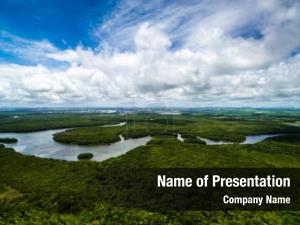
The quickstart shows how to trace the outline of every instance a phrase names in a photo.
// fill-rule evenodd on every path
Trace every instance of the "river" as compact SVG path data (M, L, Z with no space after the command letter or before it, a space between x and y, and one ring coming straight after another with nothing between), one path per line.
M270 137L274 137L279 136L284 134L274 134L270 135L266 134L267 135L252 135L246 136L246 137L245 141L241 142L242 143L237 143L225 141L219 140L217 141L200 137L198 137L199 139L203 141L208 145L214 145L231 144L255 144L264 140Z
M120 135L120 141L113 143L109 145L103 145L83 146L68 144L64 144L53 141L53 134L67 130L68 129L52 129L54 130L39 131L35 132L17 133L0 133L0 138L7 137L13 138L17 138L18 142L14 144L5 144L6 147L10 147L14 148L18 152L28 155L34 155L38 157L47 158L59 159L71 161L78 161L77 157L80 153L84 153L89 152L94 154L93 160L98 161L102 161L112 157L115 157L123 154L139 146L144 145L152 138L149 136L141 138L130 139L126 140ZM121 124L110 125L106 125L103 127L114 126L122 126L127 123L119 123Z
M6 147L12 147L18 152L28 155L34 155L38 157L47 158L59 159L71 161L78 161L77 157L80 153L84 153L88 152L93 153L94 156L92 160L98 161L102 161L112 157L115 157L123 154L139 146L145 145L151 138L150 136L139 138L125 140L121 134L120 137L120 141L107 145L100 145L84 146L69 144L64 144L53 141L53 134L67 130L68 129L53 129L53 130L19 133L0 133L0 138L8 137L11 138L17 138L19 142L12 144L5 144ZM217 141L205 138L197 137L208 145L235 144L254 144L262 141L267 138L281 135L283 134L274 134L272 135L254 135L246 136L245 142L237 143L229 142L221 140ZM127 123L122 123L111 125L105 125L102 127L119 126L123 126ZM184 142L184 137L183 139L180 133L176 137L182 142Z

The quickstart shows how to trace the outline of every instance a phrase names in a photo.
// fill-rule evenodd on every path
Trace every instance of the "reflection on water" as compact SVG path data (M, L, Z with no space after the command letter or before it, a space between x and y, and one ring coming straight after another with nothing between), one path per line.
M68 160L72 161L76 161L78 154L83 153L89 152L94 154L93 160L102 161L112 157L115 157L125 153L130 150L142 145L144 145L151 140L150 136L141 138L131 139L125 140L120 134L120 141L109 145L83 146L64 144L58 143L53 140L53 134L59 132L65 131L67 129L54 129L56 130L51 130L35 132L21 133L0 133L0 137L9 137L18 139L18 143L12 144L5 144L5 146L14 148L18 152L29 155L34 155L39 157L48 158ZM118 125L121 126L125 124L123 123Z
M213 140L200 137L197 138L203 141L208 145L215 145L232 144L255 144L264 140L270 137L274 137L283 135L285 134L276 134L272 135L252 135L246 136L246 140L240 143L229 142L220 140L219 141L215 141Z

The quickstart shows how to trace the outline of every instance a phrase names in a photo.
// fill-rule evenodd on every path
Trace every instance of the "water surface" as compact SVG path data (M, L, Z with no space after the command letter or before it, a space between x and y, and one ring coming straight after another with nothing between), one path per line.
M252 135L246 136L246 137L245 141L241 142L242 143L237 143L225 141L219 140L217 141L200 137L198 136L199 139L203 141L208 145L215 145L232 144L255 144L264 140L270 137L274 137L284 135L284 134L268 134L264 135Z
M34 155L38 157L47 158L60 159L72 161L76 161L79 154L89 152L95 154L92 160L101 161L105 160L109 158L118 156L125 153L130 150L142 145L144 145L151 140L150 136L141 138L131 139L125 140L123 136L120 135L120 141L113 143L109 145L103 145L83 146L68 144L64 144L53 141L53 134L67 130L68 129L53 129L55 130L40 131L36 132L16 133L0 133L0 138L3 137L17 138L19 143L11 144L5 144L5 146L14 148L18 152L28 155ZM119 123L121 124L111 125L112 126L122 126L126 123ZM106 128L109 125L105 125Z
M107 145L80 146L78 145L57 143L53 139L53 134L65 131L68 129L54 129L44 131L20 133L0 133L0 138L6 137L18 139L18 143L10 144L5 144L5 146L14 148L18 152L28 155L34 155L38 157L47 158L60 159L72 161L78 161L77 157L79 154L89 152L94 154L93 160L98 161L102 161L112 157L115 157L123 154L139 146L145 145L151 138L150 136L139 138L125 140L121 134L120 137L120 141ZM217 141L205 138L197 137L208 145L237 144L255 144L264 140L267 138L278 136L284 134L276 134L270 135L252 135L246 136L245 142L238 143L230 142L221 140ZM102 127L117 126L123 126L127 123L119 123L121 124L105 125ZM184 143L184 138L178 133L176 138Z

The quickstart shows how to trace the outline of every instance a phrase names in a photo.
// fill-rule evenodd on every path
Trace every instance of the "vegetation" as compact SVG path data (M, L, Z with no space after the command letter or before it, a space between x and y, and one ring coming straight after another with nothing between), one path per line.
M297 134L291 134L279 136L269 138L265 141L274 141L283 143L287 143L300 144L300 133L295 133Z
M258 145L234 145L233 149L227 146L208 146L181 142L172 137L166 137L160 136L153 139L147 146L143 146L129 152L122 156L99 163L90 161L70 162L38 158L31 156L25 156L15 152L11 149L0 149L0 182L15 190L9 194L16 193L16 198L10 197L10 201L2 199L0 205L0 218L6 224L13 223L28 224L39 221L44 224L58 223L97 224L196 224L200 221L204 224L230 224L261 223L262 221L279 224L297 224L299 220L299 212L195 212L179 213L171 212L167 213L151 212L143 210L122 208L107 203L103 200L103 196L118 196L109 186L109 176L105 176L105 183L101 174L104 169L116 167L120 168L165 167L283 167L300 167L299 146L295 151L294 147L279 143L278 145L274 142L269 151L260 152L265 149L265 142Z
M0 129L13 131L40 129L51 123L52 128L59 126L64 127L71 122L77 126L94 126L77 128L55 135L54 139L67 143L85 144L110 143L118 140L121 133L125 138L153 135L152 139L147 145L136 148L121 156L109 159L100 163L86 160L75 162L40 158L20 154L0 144L0 224L131 224L166 224L170 225L193 224L300 224L300 211L286 212L282 211L264 212L223 212L219 211L211 212L152 212L140 209L126 208L114 204L123 193L111 187L111 183L117 174L110 173L110 168L117 168L122 175L122 168L132 168L136 170L144 168L194 168L198 167L211 168L235 168L239 167L248 168L275 168L300 168L300 158L299 127L285 124L300 120L294 112L288 115L284 113L272 112L270 117L266 112L261 116L251 116L247 113L239 116L232 112L226 119L224 115L215 114L206 116L204 111L186 115L175 116L175 127L173 117L167 117L169 122L165 122L165 118L146 119L150 116L145 114L127 117L128 126L118 127L98 127L101 123L110 124L125 120L120 115L92 115L86 118L81 115L72 115L70 121L66 122L58 115L53 116L54 120L46 121L40 115L27 117L36 125L27 128L12 122L8 115L2 116L6 122L0 121ZM197 136L216 139L240 141L250 134L264 134L267 133L284 133L288 135L270 138L262 142L252 145L205 145L197 140ZM185 142L181 142L175 137L178 132L185 138ZM20 119L23 126L27 123L23 115ZM94 119L96 123L88 122ZM133 172L132 177L137 176Z
M146 124L141 122L133 124L131 122L126 125L118 127L119 126L107 127L92 127L78 128L67 130L67 131L54 134L54 140L58 142L65 143L77 144L81 145L104 144L109 144L120 140L120 135L123 135L125 139L131 138L135 138L144 137L150 135L173 135L172 131L165 128L162 124L152 123Z
M240 142L244 141L247 135L273 134L284 133L282 134L300 133L300 127L288 125L282 122L266 121L230 120L230 121L222 119L205 119L199 116L178 116L173 118L169 118L150 120L148 119L149 115L139 115L139 119L127 117L127 125L120 127L88 127L71 129L54 135L54 140L60 142L84 145L99 144L109 144L119 140L119 135L122 134L126 139L131 138L145 137L149 135L154 136L166 135L169 136L176 136L178 132L185 138L187 142L192 142L200 144L204 144L205 143L197 138L198 136L215 140L219 140L235 142Z
M0 132L25 132L45 130L51 129L68 128L72 127L93 126L98 126L108 124L114 124L122 122L123 118L115 115L105 114L97 114L75 113L51 113L47 114L41 113L30 113L28 114L22 113L19 118L15 118L8 114L0 115Z
M91 153L82 153L78 155L78 159L81 160L89 160L93 158L93 154Z
M0 138L0 142L3 143L16 143L19 141L15 138Z
M206 143L198 138L190 135L183 135L184 141L186 143L188 143L201 144L205 145Z
M89 127L87 128L77 128L54 134L53 138L54 138L55 141L70 144L68 143L83 145L107 144L109 144L120 140L120 139L119 135L123 132L123 128L117 127Z
M126 121L128 124L125 131L129 137L139 137L148 135L165 134L169 134L173 135L178 132L184 135L200 136L204 138L236 142L240 142L244 141L246 135L272 134L279 133L300 133L300 126L291 125L300 121L300 115L299 111L291 110L271 110L237 109L207 109L202 111L192 112L188 112L181 115L159 115L151 113L143 113L123 115L119 114L77 113L21 113L17 114L20 118L15 118L11 115L16 115L16 113L4 113L0 114L0 132L23 132L62 128L86 127L90 126L92 127L111 124L115 124Z
M0 202L1 200L4 201L11 201L16 199L22 196L22 195L19 191L14 189L10 187L5 186L1 186L3 187L0 187Z

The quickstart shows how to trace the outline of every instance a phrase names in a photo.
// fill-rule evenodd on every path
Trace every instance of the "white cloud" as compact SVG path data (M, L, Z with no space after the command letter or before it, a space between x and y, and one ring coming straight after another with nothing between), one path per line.
M0 44L0 49L8 49L24 56L35 58L38 63L40 57L68 64L66 68L56 68L45 65L29 66L0 63L0 97L2 104L86 104L102 106L107 105L130 105L144 106L148 104L161 103L183 106L250 106L270 106L274 105L293 106L300 106L300 55L290 56L291 52L300 45L300 7L298 2L289 5L282 1L273 1L243 1L238 3L235 1L223 3L219 1L196 1L192 4L182 3L163 4L159 1L148 3L141 10L138 1L130 1L121 5L108 21L96 30L96 34L111 33L106 40L106 47L99 51L79 46L75 49L59 50L47 41L37 42L14 38L25 45L14 48ZM261 38L244 35L248 28L252 32L261 32ZM124 50L124 46L131 47ZM137 10L139 15L134 14Z
M47 40L37 41L27 39L19 37L8 32L3 30L0 30L0 51L10 54L11 54L18 58L22 59L26 59L27 62L45 63L49 61L49 58L46 57L46 53L47 54L53 53L59 51L55 46L48 41Z
M162 32L159 30L152 27L147 23L144 23L140 25L140 26L134 37L135 45L138 51L148 50L153 51L159 51L164 50L170 47L171 43L167 36Z

